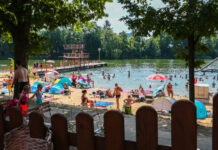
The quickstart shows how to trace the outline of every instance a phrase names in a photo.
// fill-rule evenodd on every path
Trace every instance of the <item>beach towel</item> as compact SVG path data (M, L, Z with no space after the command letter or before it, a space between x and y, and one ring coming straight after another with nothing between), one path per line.
M103 102L99 101L93 104L95 105L93 106L98 107L106 107L112 105L116 104L115 103L109 102Z
M124 91L120 93L131 94L131 92L125 91Z
M7 90L0 90L0 93L9 93L9 91Z

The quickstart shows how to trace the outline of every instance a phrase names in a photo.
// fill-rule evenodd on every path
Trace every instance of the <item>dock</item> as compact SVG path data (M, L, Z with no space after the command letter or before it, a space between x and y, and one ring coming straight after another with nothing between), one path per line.
M217 57L205 65L200 69L195 72L203 72L204 73L209 72L213 73L218 72L218 69L214 68L207 68L212 65L218 61L218 57Z
M89 69L94 68L104 67L108 65L106 62L101 62L97 63L91 63L87 64L75 65L66 66L51 68L47 68L47 70L54 70L58 72L59 73L64 73L76 71ZM45 75L46 69L39 69L38 71L37 69L37 73L40 77L41 76Z

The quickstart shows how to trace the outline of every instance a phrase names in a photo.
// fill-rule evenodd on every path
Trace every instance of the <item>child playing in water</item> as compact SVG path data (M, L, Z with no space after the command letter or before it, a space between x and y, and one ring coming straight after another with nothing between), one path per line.
M125 112L126 114L130 114L131 116L132 112L131 105L136 102L132 99L130 95L129 95L127 99L124 100L125 106L124 104Z
M36 96L36 105L38 105L42 104L42 91L43 87L42 84L38 84L37 89L37 90L30 99L30 100Z
M86 98L87 90L83 90L82 93L82 98L81 96L82 103L81 101L82 106L86 106L87 108L88 104L88 100L87 96Z
M20 95L19 102L19 106L23 115L27 114L25 112L27 109L28 111L28 105L29 95L30 89L29 85L25 85L27 86L24 86L22 93Z

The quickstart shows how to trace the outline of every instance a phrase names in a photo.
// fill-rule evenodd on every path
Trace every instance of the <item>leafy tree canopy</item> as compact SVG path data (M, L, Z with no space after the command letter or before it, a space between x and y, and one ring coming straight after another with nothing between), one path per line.
M200 41L201 37L208 37L215 36L218 26L218 18L217 20L218 12L218 4L216 0L186 0L182 1L162 0L164 7L156 9L149 4L150 1L144 0L119 0L120 3L122 3L129 14L121 19L128 24L129 28L133 29L134 33L141 36L150 36L151 32L155 36L161 35L163 31L172 36L175 41L186 40L192 33L194 37L195 48L196 46L195 51L199 53L208 52L209 50L205 44ZM188 53L183 51L180 56L182 55L187 61L188 59ZM188 47L183 48L187 51Z
M129 14L122 18L137 35L141 35L146 36L151 33L155 36L160 35L162 31L172 36L175 41L187 40L187 46L184 47L184 51L180 52L180 56L185 59L188 63L189 67L189 72L190 90L189 94L190 100L194 101L194 67L198 66L202 61L195 61L195 52L200 53L204 53L209 51L208 47L199 40L203 37L208 37L216 35L217 30L218 26L218 18L217 20L218 12L218 5L217 0L162 0L164 7L155 9L157 8L152 7L148 0L119 0L120 3L122 3Z
M88 21L92 20L96 20L106 15L104 11L106 2L112 2L112 0L57 0L0 0L0 32L1 36L9 34L12 38L14 43L14 51L15 59L22 61L25 66L28 61L28 56L31 54L36 54L40 52L44 49L46 49L44 42L47 38L41 34L39 34L39 31L47 29L49 30L53 30L60 26L80 26L81 24L88 25ZM21 57L21 53L23 54Z

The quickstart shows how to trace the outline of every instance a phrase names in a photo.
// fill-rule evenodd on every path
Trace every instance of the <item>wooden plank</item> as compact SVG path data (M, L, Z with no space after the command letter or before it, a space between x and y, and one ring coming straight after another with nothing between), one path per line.
M157 112L151 107L147 106L143 106L137 110L136 117L136 136L137 146L137 150L157 150L158 144L158 133L157 116Z
M2 105L0 105L0 149L3 150L4 148L4 131L5 133L4 124L4 114Z
M212 148L213 150L217 150L218 148L218 92L213 98L213 128L212 132L213 130L212 135Z
M104 117L104 121L105 137L105 143L106 149L104 150L124 150L124 118L122 114L120 112L116 111L109 111L105 113Z
M9 107L9 112L10 124L10 128L11 130L15 128L20 127L23 123L23 116L19 108L17 107L11 107L10 109Z
M82 112L76 116L76 123L77 139L77 149L80 150L95 150L95 143L94 130L94 126L93 119L89 114Z
M39 138L44 139L46 135L47 129L44 124L44 120L41 114L37 112L32 112L29 116L29 123L30 135L33 138Z
M196 150L197 148L197 133L196 114L196 109L194 105L191 101L184 100L180 100L180 101L175 102L172 107L172 149L175 150Z
M52 137L54 148L54 150L69 150L68 134L68 130L67 119L61 114L56 114L51 117L51 125L52 125L51 129L53 133Z

